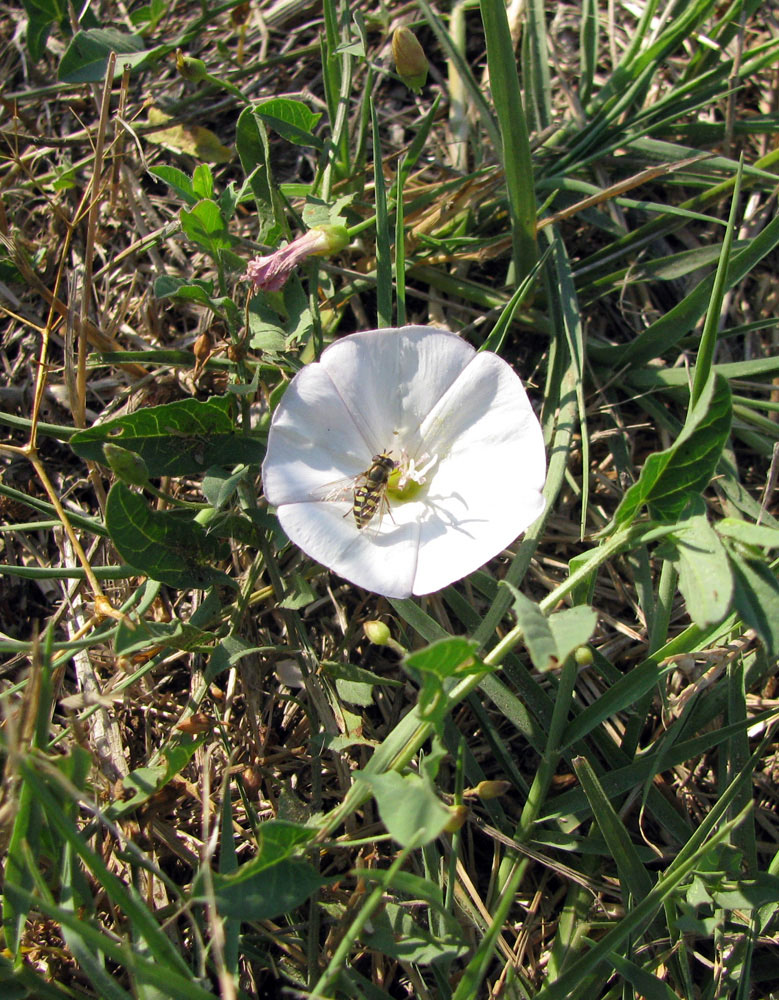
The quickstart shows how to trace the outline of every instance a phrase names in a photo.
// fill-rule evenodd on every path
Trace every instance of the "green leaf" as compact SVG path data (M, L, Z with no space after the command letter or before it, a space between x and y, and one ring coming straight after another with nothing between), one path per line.
M731 887L726 887L711 890L711 896L717 906L727 910L740 909L748 911L769 904L776 904L779 899L779 879L778 875L761 872L753 879L746 879L740 880Z
M725 293L734 236L737 226L737 216L743 168L743 162L738 168L732 196L728 222L705 320L699 341L690 396L690 408L694 407L710 378L718 339L719 327Z
M381 818L390 835L403 847L418 847L435 839L443 830L451 818L451 813L438 797L431 782L416 774L401 775L394 770L376 775L358 772L354 778L369 785L375 798Z
M201 163L194 169L192 180L192 189L198 198L209 200L213 199L214 187L213 173L207 163Z
M540 670L545 671L559 667L574 650L588 642L597 622L597 615L593 609L581 604L546 617L535 603L510 584L506 584L513 596L513 607L522 630L524 641L534 665Z
M514 597L513 606L518 622L523 632L523 640L533 663L538 669L544 671L558 667L560 663L557 654L557 646L548 620L536 603L514 588L510 587Z
M536 206L533 178L533 163L516 59L504 0L480 0L479 6L484 27L491 92L501 135L501 151L511 220L515 280L520 281L531 271L538 255L536 236Z
M371 916L369 928L362 931L361 938L368 946L380 953L402 962L410 962L428 965L436 961L453 960L466 952L468 947L461 930L454 921L448 920L445 934L435 933L414 920L407 907L392 903L388 903Z
M192 181L184 171L169 165L150 167L149 173L163 181L184 201L190 205L195 205L200 197L193 189Z
M45 53L47 40L51 29L54 25L60 25L69 33L68 5L57 0L23 0L23 7L27 15L26 38L28 51L33 62L39 62Z
M705 513L694 513L681 521L677 531L668 539L667 546L670 550L667 557L676 562L679 575L679 588L685 599L688 613L693 622L700 627L720 621L727 614L733 594L733 581L727 554L718 534L709 523ZM702 499L698 498L696 510L705 509ZM660 552L665 555L666 545L662 545Z
M43 819L40 805L27 783L23 782L16 793L15 814L4 865L4 875L7 880L15 882L25 889L32 889L33 880L25 861L23 847L26 845L37 854ZM28 914L28 908L19 904L13 896L4 892L2 902L2 917L5 941L10 951L15 954Z
M318 596L306 578L301 573L292 573L285 583L285 596L278 606L289 610L298 610L312 603Z
M168 9L168 4L167 0L151 0L151 3L134 9L130 13L130 23L135 27L144 28L149 31L153 31L156 27L158 23L165 15Z
M292 856L298 848L312 840L315 833L313 829L298 823L278 819L264 822L259 828L257 843L258 847L258 855L250 864L268 867Z
M182 650L191 650L201 652L210 651L216 637L215 633L205 631L187 622L180 621L166 622L156 622L145 620L138 622L132 630L122 621L117 628L114 640L114 651L117 656L129 656L153 646Z
M202 199L190 210L182 208L179 213L182 229L188 238L214 257L219 249L228 249L232 244L232 240L227 230L226 223L216 202L209 199Z
M406 657L405 666L411 670L418 671L422 676L422 685L419 698L419 707L423 718L440 720L448 709L444 694L446 681L450 678L461 677L487 669L475 654L476 643L456 636L437 641L425 648L410 654Z
M147 142L164 147L176 153L183 153L198 160L222 164L230 161L234 154L230 148L223 145L216 134L211 130L199 125L175 124L172 117L154 106L148 108L147 121L150 126L154 126L153 130L145 133L145 138Z
M4 864L4 880L16 881L24 890L32 889L36 874L29 869L27 857L31 851L36 857L40 852L45 813L35 792L32 781L22 772L14 797L13 813L9 816L10 832ZM30 693L30 722L34 721L29 736L31 749L46 746L53 706L51 649L52 631L48 629L41 653L40 662L34 675L34 685ZM2 901L2 919L5 944L16 958L29 908L4 891ZM57 807L62 812L60 802Z
M109 809L110 818L117 818L138 808L169 783L171 779L181 772L190 761L199 747L205 742L209 734L205 733L194 737L183 734L176 737L177 741L164 747L161 752L162 761L158 764L138 767L123 778L122 783L125 789L131 793L131 797L115 803Z
M187 514L182 515L181 511L159 511L151 509L143 497L133 492L121 482L116 482L110 491L106 505L106 527L119 554L129 565L150 578L180 589L206 589L216 583L226 583L229 579L225 574L214 568L214 564L227 558L228 550L226 545L209 534Z
M213 283L209 281L197 280L188 281L184 279L169 275L161 275L154 282L154 293L156 298L176 297L183 301L189 301L208 306L212 305Z
M673 445L664 451L650 455L643 468L638 481L627 491L615 514L614 523L617 527L632 522L642 505L647 504L652 517L663 522L673 522L678 518L691 499L700 495L709 483L728 437L731 423L731 407L730 390L726 380L718 373L708 380L699 400L691 411L687 422Z
M616 952L612 952L611 959L615 969L623 979L639 992L643 1000L678 1000L678 994L672 990L669 986L644 968L620 955Z
M269 308L264 296L255 295L250 301L247 313L250 336L250 345L253 349L268 353L281 353L287 348L287 334L281 324L278 315Z
M374 98L370 97L369 102L373 151L374 181L374 197L376 217L376 241L375 245L376 263L376 302L377 325L381 327L389 327L392 323L392 307L393 267L391 251L390 222L387 203L386 183L384 175L381 141L381 128Z
M218 873L213 874L214 895L217 909L220 915L248 922L270 919L292 911L307 901L326 881L310 863L297 859L285 859L269 866L257 858L239 867L235 873L225 875Z
M340 699L350 705L365 708L373 705L374 701L372 684L356 681L346 678L338 678L335 681L336 690Z
M117 443L138 454L144 461L151 477L187 475L202 472L215 465L246 464L260 464L264 456L264 446L258 439L238 433L232 416L233 402L230 397L213 397L205 401L188 399L141 410L79 432L70 439L70 445L80 458L105 464L103 442Z
M228 635L216 646L210 656L207 670L205 674L205 680L209 683L225 670L229 668L246 656L254 654L265 649L267 647L258 647L234 635Z
M282 219L283 215L279 202L279 198L272 174L268 141L264 123L255 114L253 108L247 108L241 113L236 126L236 146L244 173L253 193L258 217L258 241L268 244L274 245L284 230Z
M213 297L213 282L199 279L187 280L170 275L161 275L154 281L154 294L158 299L170 297L182 302L190 302L207 306L217 315L226 318L237 309L229 296ZM235 256L231 251L222 248L217 250L215 257L225 264L226 270L245 270L245 260L238 258L238 267L233 266Z
M373 705L374 701L374 688L379 687L401 687L403 682L384 677L365 669L349 663L342 663L331 661L322 661L321 668L326 676L333 679L340 698L350 704L365 707Z
M574 769L592 810L593 815L619 871L624 906L628 906L631 895L636 902L644 899L652 889L653 881L641 861L628 832L597 777L590 763L583 757L574 759Z
M114 29L93 28L85 31L79 31L73 38L59 65L58 80L65 83L88 83L101 82L105 79L110 52L117 53L114 76L121 76L126 65L133 67L144 61L150 54L141 35L131 34Z
M716 530L719 535L733 539L745 545L755 546L763 548L779 548L779 530L770 526L753 524L736 518L724 518L716 524Z
M217 467L212 467L203 479L201 487L203 494L215 511L220 511L230 502L240 483L247 478L248 471L247 467L239 467L235 472L229 473L225 470Z
M549 616L549 623L557 649L557 657L560 663L579 647L587 643L592 635L597 623L597 614L591 607L584 605L580 605L562 610Z
M254 112L267 125L288 141L297 145L312 147L321 150L323 146L323 141L312 133L321 118L321 113L315 113L302 101L284 98L275 98L254 106Z
M753 628L763 643L769 656L774 657L779 656L779 582L774 572L765 564L738 558L731 555L731 565L733 570L735 587L733 602L746 626Z

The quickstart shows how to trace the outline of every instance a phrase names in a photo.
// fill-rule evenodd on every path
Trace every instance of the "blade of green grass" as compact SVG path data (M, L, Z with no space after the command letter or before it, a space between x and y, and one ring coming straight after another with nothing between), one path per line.
M188 970L181 956L170 940L161 929L137 892L131 887L126 887L116 875L108 869L102 858L85 843L79 832L65 817L51 789L31 762L25 761L22 765L22 773L32 788L51 825L81 859L85 866L101 884L114 905L131 919L137 932L142 935L156 963L164 970L185 974ZM52 771L49 776L58 777Z
M706 382L713 377L712 369L723 302L726 290L732 245L734 237L741 185L742 171L740 167L737 175L732 198L729 217L717 269L711 289L711 295L694 368L688 413L688 419L703 392Z
M716 276L709 276L680 302L628 344L614 347L598 347L590 345L589 352L592 359L612 369L624 366L638 368L677 345L679 340L693 329L694 325L704 314L709 303ZM779 217L774 217L745 249L732 256L725 284L726 288L733 287L746 277L762 259L779 245Z
M379 328L392 327L392 266L390 233L391 226L388 212L378 117L373 99L370 100L370 108L372 127L376 215L376 284L377 306L377 324Z
M552 88L549 67L550 60L546 26L546 6L542 0L530 0L526 5L526 30L523 42L529 57L525 66L525 90L528 100L529 112L534 117L539 131L546 130L552 121Z
M580 68L579 81L579 98L583 106L586 106L592 95L596 70L598 63L598 43L599 23L598 6L595 0L583 0L581 11L581 17L579 39L579 64Z
M499 354L508 333L517 310L528 296L535 283L536 278L551 254L553 249L550 245L531 270L520 283L503 309L495 325L488 336L479 348L480 351L487 350Z
M585 350L581 316L569 260L562 240L557 232L547 228L544 234L553 252L548 269L547 289L550 310L556 326L565 338L569 355L574 382L581 440L583 470L580 518L580 537L585 537L589 503L589 477L586 472L590 467L590 451L584 390L585 374Z
M574 761L574 769L588 801L597 825L601 832L618 869L624 905L629 906L629 895L636 901L642 900L651 892L654 883L640 859L626 828L610 799L605 793L589 761L582 757Z
M500 132L480 86L474 77L468 65L441 22L425 0L418 0L418 5L450 62L456 70L466 89L484 130L494 148L499 151L501 144Z
M505 7L503 0L481 0L480 5L487 46L487 58L492 96L501 134L501 153L511 214L514 269L514 280L518 283L530 272L537 258L536 227L536 210L532 158L515 57Z

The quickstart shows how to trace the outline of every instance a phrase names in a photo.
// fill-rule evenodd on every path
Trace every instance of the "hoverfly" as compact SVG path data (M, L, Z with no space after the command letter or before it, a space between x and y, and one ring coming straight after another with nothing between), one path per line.
M359 531L368 525L379 510L389 506L386 495L389 478L396 466L395 461L385 452L373 456L372 463L368 470L358 476L353 489L353 501L352 512Z

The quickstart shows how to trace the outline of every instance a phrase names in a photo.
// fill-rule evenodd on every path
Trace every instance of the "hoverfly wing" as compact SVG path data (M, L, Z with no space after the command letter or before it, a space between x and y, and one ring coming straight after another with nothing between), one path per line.
M326 483L309 491L309 495L312 500L323 502L347 502L352 503L355 484L360 478L353 476L351 477L343 477Z

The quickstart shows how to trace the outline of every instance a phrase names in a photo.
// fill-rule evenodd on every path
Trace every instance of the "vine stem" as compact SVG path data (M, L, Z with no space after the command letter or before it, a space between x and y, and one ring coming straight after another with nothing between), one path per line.
M646 544L673 531L673 525L659 527L653 523L642 521L618 530L593 551L590 558L540 602L539 607L547 613L588 576L620 551L633 545ZM406 715L378 748L364 770L366 774L380 774L392 770L402 770L411 761L425 741L434 731L435 723L423 717L418 705ZM523 631L516 625L482 660L489 669L465 676L446 695L450 709L467 697L522 639ZM342 802L326 815L315 842L327 840L344 820L369 798L371 793L366 783L360 782L353 785Z

